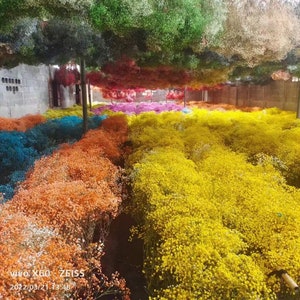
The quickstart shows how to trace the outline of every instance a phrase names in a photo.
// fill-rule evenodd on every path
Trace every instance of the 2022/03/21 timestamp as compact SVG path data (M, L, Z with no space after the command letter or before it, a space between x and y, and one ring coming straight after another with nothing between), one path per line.
M26 284L18 283L16 284L10 285L10 290L13 291L25 291L30 292L37 291L60 290L68 291L72 289L74 287L75 283L66 283L60 284L56 283L38 284Z

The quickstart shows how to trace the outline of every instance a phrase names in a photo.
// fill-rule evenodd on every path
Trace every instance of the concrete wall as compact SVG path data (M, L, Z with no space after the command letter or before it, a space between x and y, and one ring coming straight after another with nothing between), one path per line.
M45 112L49 106L49 99L50 95L49 84L49 80L50 76L48 67L44 65L36 66L29 66L23 64L11 69L0 69L0 117L18 118L27 114L36 114Z

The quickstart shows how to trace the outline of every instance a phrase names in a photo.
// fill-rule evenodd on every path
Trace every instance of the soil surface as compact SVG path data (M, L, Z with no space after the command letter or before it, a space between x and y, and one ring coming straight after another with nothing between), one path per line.
M114 220L112 222L110 226L110 232L107 238L106 238L104 250L105 254L102 258L101 262L103 271L104 274L110 278L111 274L118 271L121 277L125 278L127 285L131 292L130 299L133 300L147 300L148 298L146 287L146 282L142 272L143 258L143 241L135 239L131 242L128 241L130 233L129 231L131 226L136 225L132 217L126 214L122 213ZM112 295L111 299L115 299Z

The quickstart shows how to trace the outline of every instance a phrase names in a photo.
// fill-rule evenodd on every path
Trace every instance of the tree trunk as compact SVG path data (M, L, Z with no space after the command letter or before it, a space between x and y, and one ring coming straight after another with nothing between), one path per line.
M85 134L88 130L88 114L87 95L86 81L85 64L85 59L83 58L81 58L80 63L80 68L81 82L82 100L83 119L83 133Z

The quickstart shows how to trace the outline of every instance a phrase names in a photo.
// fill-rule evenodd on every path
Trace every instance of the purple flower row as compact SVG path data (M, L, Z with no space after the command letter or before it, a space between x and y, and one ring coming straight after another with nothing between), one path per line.
M122 103L124 102L120 103L112 104L102 106L95 109L92 111L96 114L100 114L105 111L108 110L115 112L122 112L129 115L138 114L145 112L149 112L153 111L154 112L159 113L167 111L182 111L183 107L174 103L170 102L163 103L153 102L128 103Z

